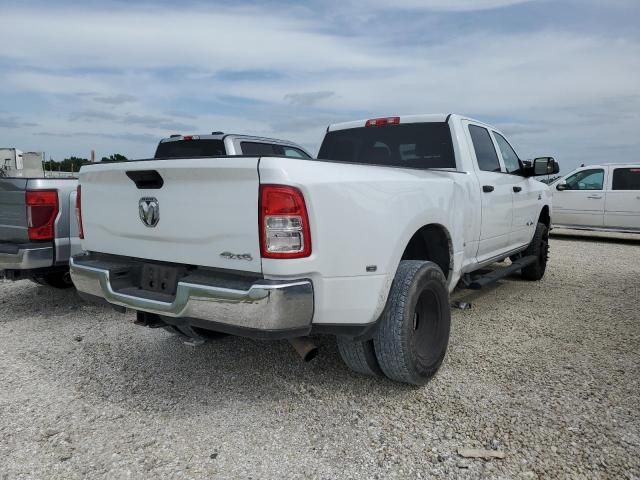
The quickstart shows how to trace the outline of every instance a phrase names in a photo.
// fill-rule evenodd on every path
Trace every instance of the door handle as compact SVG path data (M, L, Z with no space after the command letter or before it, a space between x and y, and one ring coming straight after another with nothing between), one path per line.
M482 188L483 192L488 193L493 192L494 190L494 186L490 185L484 185Z
M601 199L602 197L603 196L595 195L591 195L586 198L591 199Z
M513 189L514 192L517 193L522 191L522 187L518 186L514 186Z

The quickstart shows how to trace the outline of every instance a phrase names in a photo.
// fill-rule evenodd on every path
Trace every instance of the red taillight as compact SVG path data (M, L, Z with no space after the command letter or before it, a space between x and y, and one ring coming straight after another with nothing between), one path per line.
M388 125L399 124L400 122L400 117L386 117L382 118L372 119L367 120L366 125L364 126L368 127Z
M302 191L294 187L279 185L260 185L259 219L261 254L263 258L297 258L308 257L311 253L311 240L308 215Z
M36 191L27 191L25 197L27 214L28 234L30 240L53 240L55 237L55 221L59 211L58 194L57 190L40 190Z
M186 135L182 137L183 140L188 141L195 140L199 140L200 137L197 135Z
M84 239L83 225L82 221L81 200L81 187L79 184L77 188L76 202L76 206L75 210L79 236L80 239Z

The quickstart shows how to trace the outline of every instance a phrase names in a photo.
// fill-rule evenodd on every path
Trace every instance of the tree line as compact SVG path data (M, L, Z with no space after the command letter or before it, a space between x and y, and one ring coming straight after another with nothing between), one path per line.
M50 160L43 162L44 169L47 171L74 172L78 172L81 166L86 165L91 163L89 159L72 156L61 161ZM127 157L119 153L115 153L106 157L102 157L101 162L111 162L128 161Z

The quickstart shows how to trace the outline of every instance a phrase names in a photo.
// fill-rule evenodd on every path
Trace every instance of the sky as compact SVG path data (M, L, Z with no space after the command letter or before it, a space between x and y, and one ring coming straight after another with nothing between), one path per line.
M640 0L368 0L248 1L202 2L94 0L20 1L0 0L0 146L43 152L57 160L73 155L87 158L94 148L98 158L119 152L133 159L152 156L158 140L173 133L194 134L216 131L256 134L296 141L315 155L328 123L414 113L462 113L494 125L505 133L521 157L555 156L565 173L580 164L640 160Z

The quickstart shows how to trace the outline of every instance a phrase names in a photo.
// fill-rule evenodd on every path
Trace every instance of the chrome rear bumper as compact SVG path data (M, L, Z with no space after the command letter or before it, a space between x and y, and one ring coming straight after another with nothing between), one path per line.
M96 297L102 298L114 305L169 317L193 319L212 323L212 330L218 324L241 328L272 331L285 330L299 330L311 327L314 299L312 283L308 280L273 281L265 280L258 280L245 289L239 289L190 281L188 276L178 281L175 295L170 299L158 300L145 295L144 291L131 288L117 290L113 288L110 267L93 262L90 255L81 254L70 258L70 274L78 291Z
M9 252L0 250L0 270L27 270L50 267L53 264L54 254L52 245L45 247L18 249Z

